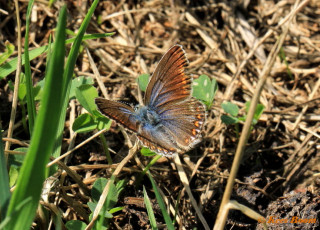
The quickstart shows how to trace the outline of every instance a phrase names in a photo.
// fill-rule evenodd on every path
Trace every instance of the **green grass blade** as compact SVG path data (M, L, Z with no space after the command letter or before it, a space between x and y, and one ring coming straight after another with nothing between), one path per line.
M34 0L30 0L28 6L27 11L26 22L25 43L24 48L25 52L24 53L25 63L25 67L26 87L27 91L26 96L27 102L28 118L29 130L31 137L32 135L33 129L36 116L36 110L34 101L33 86L32 80L30 63L29 56L29 49L28 51L29 45L29 31L30 19L31 11L33 4Z
M14 58L8 62L7 62L2 65L0 65L0 80L4 78L16 70L17 62L17 57ZM29 59L32 60L35 58L48 51L48 45L46 45L41 47L33 49L34 50L29 51ZM109 33L93 34L87 34L83 37L82 41L92 39L102 38L113 35L115 33L113 32ZM69 44L75 41L76 38L71 38L67 40L66 39L66 44ZM22 65L26 64L25 63L25 59L24 55L26 54L22 54Z
M5 218L5 214L6 214L9 202L10 196L11 196L9 184L9 180L7 168L6 163L6 159L4 153L4 148L2 140L2 128L0 125L0 223Z
M151 203L144 186L143 185L144 201L147 211L151 227L154 230L158 230L157 225L154 213L152 207Z
M14 58L8 62L7 62L0 66L0 80L4 78L16 70L18 59L16 56L15 58ZM48 48L48 45L47 45L35 49L29 52L29 59L31 60L46 52ZM26 64L25 63L25 54L22 54L22 65Z
M12 195L7 214L11 219L5 229L29 229L31 225L38 206L43 183L47 174L46 165L52 152L57 130L56 129L59 119L58 115L61 111L61 105L63 94L62 83L63 81L65 50L66 6L61 9L58 21L58 26L56 34L56 41L54 44L52 56L49 64L45 82L44 91L31 142L29 149L19 175L16 188ZM19 209L16 208L20 205Z
M70 90L72 76L73 74L74 68L79 51L80 46L84 36L85 32L90 21L94 11L99 1L100 0L95 0L90 8L79 29L79 31L71 48L67 61L66 65L66 69L64 81L63 90L66 92Z
M159 155L155 155L154 157L148 164L144 169L142 173L142 175L143 177L150 168L151 167L163 156Z
M116 32L112 32L108 33L104 33L88 34L84 35L82 41L94 39L103 38L114 35L115 33ZM77 38L73 38L69 39L65 42L70 43L75 42L73 41Z
M168 229L170 230L174 230L175 229L172 223L173 223L167 211L166 206L162 198L157 186L155 182L150 174L151 173L147 173L148 176L151 182L155 193L156 199L158 203L163 216Z
M56 140L55 145L53 156L57 158L60 154L62 141L62 135L64 127L65 120L65 116L69 100L69 94L71 86L71 82L75 64L79 51L80 46L85 32L90 21L94 11L99 1L100 0L95 0L89 10L80 27L79 31L71 48L67 61L65 69L63 85L63 93L68 96L64 98L63 104L62 111L59 122L57 135L55 139Z

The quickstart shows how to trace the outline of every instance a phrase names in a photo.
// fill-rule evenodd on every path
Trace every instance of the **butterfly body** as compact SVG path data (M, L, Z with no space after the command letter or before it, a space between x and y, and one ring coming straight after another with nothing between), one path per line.
M185 152L199 142L199 136L205 120L205 108L203 104L197 100L191 97L192 83L192 78L184 74L184 69L187 63L185 53L180 45L175 45L162 57L151 78L147 87L144 99L144 106L139 105L134 108L119 102L98 98L96 99L96 103L100 111L106 116L116 121L128 129L134 132L143 144L147 147L161 155L170 156L178 152Z
M136 119L141 122L141 125L144 126L150 126L155 128L158 124L159 125L161 120L159 115L152 109L151 109L146 106L139 106L137 110L136 111Z

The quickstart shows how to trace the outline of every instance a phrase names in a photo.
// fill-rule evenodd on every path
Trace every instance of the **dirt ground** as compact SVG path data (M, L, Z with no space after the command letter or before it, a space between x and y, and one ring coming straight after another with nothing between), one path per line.
M234 125L226 125L221 122L221 115L226 114L221 107L222 102L229 101L239 106L241 116L245 114L245 103L251 100L260 75L272 48L283 31L283 21L292 11L296 2L292 0L272 1L211 1L199 0L161 1L157 0L143 1L113 1L100 1L87 30L87 34L115 32L111 37L86 41L84 45L89 49L110 98L137 104L139 96L136 78L143 73L152 73L161 56L174 44L181 44L185 50L190 63L186 74L192 74L195 79L204 74L217 80L219 88L208 114L202 135L203 139L195 148L180 157L189 180L191 190L209 227L214 225L239 139ZM260 102L266 108L257 123L252 129L231 198L251 208L267 218L269 229L319 229L320 211L319 180L320 162L320 105L320 0L310 0L296 12L279 55L274 64L261 93ZM150 182L147 177L136 187L137 173L152 159L137 153L118 177L129 181L117 204L125 208L111 219L111 229L150 229L146 209L128 200L143 199L142 185L146 186L149 196L154 199ZM204 228L199 220L181 181L176 168L171 159L162 157L150 170L158 185L173 207L177 207L178 220L175 227L181 229ZM90 187L98 177L110 177L111 173L98 138L75 150L69 159L68 166L83 165L77 172ZM30 47L38 47L48 44L49 35L53 35L62 1L55 2L50 8L46 1L35 1L30 30ZM56 190L61 191L73 201L53 195L54 204L63 212L63 221L86 219L73 207L77 202L89 214L87 203L89 198L79 194L79 189L72 179L66 176ZM5 12L0 12L0 52L4 52L6 40L17 46L15 10L13 3L1 1L0 8ZM73 100L68 111L65 129L63 153L90 137L93 133L79 134L72 138L70 128L75 117L84 112L77 101ZM114 163L120 162L128 153L128 145L117 124L114 122L105 136L112 153ZM12 92L9 88L9 81L14 81L14 72L0 82L0 115L3 131L7 130L11 112ZM76 33L92 1L66 1L68 10L68 29ZM225 229L262 229L262 225L238 211L230 211ZM76 76L94 77L86 51L82 51L78 59L75 71ZM43 78L47 57L43 55L31 61L34 84ZM15 123L20 124L13 134L15 139L27 141L31 138L21 125L22 111L20 106ZM27 1L19 1L23 36L25 31ZM164 222L161 212L155 211L159 229ZM290 222L293 218L316 221L312 223ZM40 228L41 222L36 220L35 225ZM239 123L240 134L243 123ZM133 141L134 135L128 134Z

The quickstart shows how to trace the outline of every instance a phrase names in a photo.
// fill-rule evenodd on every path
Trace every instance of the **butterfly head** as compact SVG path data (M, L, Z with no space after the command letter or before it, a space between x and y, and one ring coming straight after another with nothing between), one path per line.
M137 112L142 106L138 104L134 106L134 111Z

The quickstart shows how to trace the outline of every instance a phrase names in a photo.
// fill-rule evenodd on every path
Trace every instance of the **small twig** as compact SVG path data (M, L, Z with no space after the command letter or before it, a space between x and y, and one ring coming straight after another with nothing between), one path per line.
M78 184L80 189L87 195L91 194L90 193L90 189L85 184L82 179L80 175L78 174L64 163L61 161L57 161L57 165L67 173L76 183L77 184ZM52 156L51 159L54 159Z
M107 129L103 129L96 133L92 136L87 139L78 145L74 148L68 151L64 154L59 157L56 158L52 161L47 164L47 167L49 167L56 163L57 163L57 161L61 160L70 154L74 151L78 149L92 140L96 137L103 133L107 131ZM109 151L112 151L110 148Z
M94 73L94 76L99 86L104 97L104 98L109 99L110 99L105 86L101 80L100 78L100 74L96 66L88 49L87 47L86 50L90 64L91 67Z
M187 192L190 199L191 203L195 210L201 222L206 230L209 229L210 229L205 219L202 214L202 213L197 204L197 203L192 194L186 174L182 166L179 155L177 154L174 158L175 165L177 166L179 177L180 175L180 179L183 184L185 189Z
M292 129L292 131L296 129L296 128L300 122L303 116L309 107L309 106L307 103L304 107L296 120ZM312 100L317 92L318 92L318 90L320 86L320 73L318 74L317 74L319 78L316 84L308 98L308 100Z
M18 47L18 57L17 68L15 78L14 90L13 97L12 108L10 118L8 131L7 138L11 138L12 136L16 113L17 108L18 96L18 92L20 80L21 68L21 58L22 48L21 43L22 45L21 36L21 27L20 14L18 0L15 0L16 16L17 23L17 27L18 41L17 39ZM5 151L10 149L11 142L6 142L5 149Z

